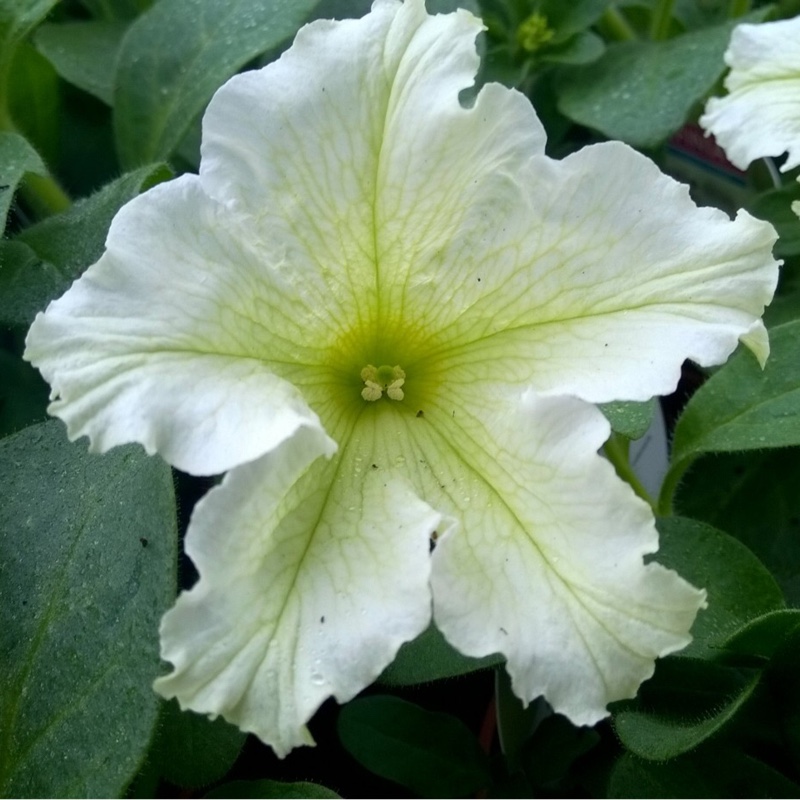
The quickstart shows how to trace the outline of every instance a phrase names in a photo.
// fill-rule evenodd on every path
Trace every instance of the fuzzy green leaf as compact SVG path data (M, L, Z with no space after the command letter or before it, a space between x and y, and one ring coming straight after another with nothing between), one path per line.
M618 401L601 404L600 409L609 421L613 431L633 440L641 438L648 430L652 422L655 411L656 403L655 399L642 402Z
M797 447L757 452L706 455L694 463L681 484L676 500L676 507L680 514L702 520L736 537L767 567L780 586L789 605L800 605L800 491L800 451Z
M93 95L108 105L113 103L114 76L117 54L123 37L128 27L127 22L92 20L54 24L44 24L36 32L34 39L35 46L50 62L64 80Z
M395 659L380 676L378 682L388 686L414 685L444 678L466 674L491 667L503 662L503 657L499 655L492 655L477 659L465 656L454 649L444 638L437 628L432 625L413 641L405 644L401 647Z
M784 258L800 254L800 221L791 207L793 202L800 200L800 183L791 180L787 185L779 189L773 189L757 196L748 206L748 210L755 216L768 221L774 226L779 236L774 248L775 257Z
M0 349L0 438L17 431L35 422L43 421L46 417L46 409L48 402L49 388L37 371L32 366L4 350Z
M692 630L693 640L680 654L700 658L716 658L728 637L758 616L785 607L782 591L769 571L745 546L732 537L703 523L680 517L671 517L659 520L660 544L655 560L670 568L695 585L706 589L708 608L700 611Z
M780 649L786 640L800 629L800 609L779 609L763 615L752 621L728 638L722 646L727 652L769 659Z
M656 761L665 761L692 750L718 733L733 720L753 693L760 680L760 672L737 670L710 662L687 658L674 657L658 663L655 676L644 684L637 699L614 704L613 724L617 734L625 747L639 757Z
M800 628L795 627L776 650L769 665L767 672L770 687L781 722L780 726L783 739L791 756L795 769L800 768L800 676L797 668L800 661Z
M218 87L253 58L275 48L294 34L315 5L315 0L232 0L226 3L215 0L162 0L137 19L123 40L118 60L114 101L114 123L120 161L127 168L168 158L174 151Z
M334 800L341 796L324 786L309 782L288 783L264 779L251 781L235 781L224 784L207 793L205 798L287 798L291 800L305 798L313 800Z
M58 0L0 0L0 54L6 57L12 52L14 45L20 41L44 19Z
M605 51L605 44L601 38L589 31L585 31L574 36L562 44L543 50L540 57L542 62L573 65L592 63L599 59Z
M367 769L412 790L423 797L459 797L472 794L488 785L490 780L488 761L476 739L460 720L449 715L427 711L411 703L389 696L372 696L355 700L343 708L338 721L339 736L344 747Z
M158 762L160 775L169 782L179 787L191 789L209 785L223 778L235 762L246 738L246 734L220 717L214 720L188 711L181 711L175 700L163 704L159 719L158 732L148 758Z
M121 206L167 174L163 166L147 166L122 176L93 195L77 203L64 213L54 216L26 229L13 241L0 244L0 324L13 325L28 325L38 311L43 310L50 301L64 292L75 279L102 255L108 229L114 216Z
M752 797L795 798L800 795L800 787L773 768L745 753L731 748L712 748L661 764L643 760L627 754L617 761L610 777L607 797L612 798L645 798Z
M709 92L725 69L723 58L734 25L743 20L731 20L721 25L690 32L665 41L633 41L610 44L601 58L590 65L563 72L557 86L560 111L576 122L599 131L611 139L619 139L637 147L656 147L685 123L693 106ZM751 14L747 21L756 21Z
M40 156L24 137L16 133L6 132L0 132L0 227L5 228L6 219L14 193L26 172L31 172L41 175L46 175L46 168Z
M573 0L567 4L561 0L542 0L538 5L538 11L546 18L548 26L554 31L553 43L562 43L576 35L584 32L601 17L606 8L609 4L609 0Z
M677 424L673 444L673 470L685 460L707 452L731 452L800 445L800 360L797 355L800 344L800 320L779 326L770 332L771 352L763 372L750 352L743 349L709 379L693 396Z
M54 266L42 261L31 248L22 242L3 240L0 243L0 325L8 327L20 326L27 327L33 319L36 313L44 307L51 298L60 295L68 285Z
M26 797L120 796L148 747L159 705L150 685L160 670L157 630L160 617L174 599L176 544L175 504L170 469L159 459L146 457L139 446L120 447L103 456L89 455L84 442L68 443L62 423L54 421L33 426L0 441L0 597L4 618L0 633L3 679L0 683L0 795Z

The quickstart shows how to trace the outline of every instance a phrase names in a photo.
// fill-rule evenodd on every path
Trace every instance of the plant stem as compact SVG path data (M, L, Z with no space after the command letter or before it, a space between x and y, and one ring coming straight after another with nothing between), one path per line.
M609 6L603 14L600 20L599 25L602 33L609 39L613 41L628 41L635 40L637 36L635 31L621 12L613 6Z
M659 0L652 12L650 30L650 36L653 41L660 41L668 39L674 3L674 0Z
M673 504L676 491L679 484L689 467L695 460L691 457L686 457L680 461L672 464L662 484L656 509L659 516L671 516L674 512Z
M614 467L619 477L629 484L636 494L638 496L647 502L655 512L657 505L631 467L629 459L629 439L618 434L612 434L603 449L606 456Z
M728 18L736 18L747 14L751 8L751 4L750 0L730 0L728 12Z
M63 211L71 206L71 199L55 179L49 175L43 176L31 173L26 173L18 191L26 203L37 217L43 217ZM13 55L15 48L11 46L0 58L0 131L20 133L8 111L8 85Z
M49 176L42 176L28 172L24 178L19 190L23 199L36 216L40 218L66 211L71 205L71 200L56 180Z

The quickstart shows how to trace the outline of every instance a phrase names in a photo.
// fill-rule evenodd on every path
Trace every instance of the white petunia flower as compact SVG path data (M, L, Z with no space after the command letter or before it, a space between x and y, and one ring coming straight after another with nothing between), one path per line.
M660 656L684 647L704 593L644 556L658 549L652 511L597 453L610 429L594 402L644 399L674 389L683 359L719 365L743 338L763 362L769 347L760 316L777 283L773 228L741 212L736 220L693 204L686 189L622 143L594 145L558 162L544 156L544 129L524 95L494 84L484 87L470 109L458 102L479 68L474 42L482 24L466 11L430 17L422 0L379 0L362 20L312 22L274 65L235 77L219 90L205 113L201 172L160 185L123 207L111 226L104 256L32 325L25 353L53 386L52 412L65 420L71 438L88 435L95 451L133 440L192 474L229 473L195 508L185 545L201 576L163 620L162 653L175 670L157 681L157 691L197 711L221 715L269 743L279 755L312 740L304 724L329 695L345 702L370 683L432 619L455 648L470 656L504 653L514 689L525 702L540 695L578 724L594 724L612 701L633 696Z
M724 82L729 94L721 98L711 98L700 121L701 127L713 134L731 162L742 170L758 157L789 155L781 170L786 171L800 165L800 16L792 19L760 24L741 24L734 29L729 47L725 54L725 62L731 69Z

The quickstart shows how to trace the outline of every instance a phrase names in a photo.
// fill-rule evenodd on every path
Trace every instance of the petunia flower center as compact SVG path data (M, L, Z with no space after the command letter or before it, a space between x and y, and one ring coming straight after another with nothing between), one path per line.
M363 399L367 401L378 401L385 393L389 399L399 401L404 399L404 393L402 387L405 382L405 373L399 365L392 366L382 365L378 367L369 364L361 370L360 376L365 385L361 392Z
M530 53L536 52L553 38L555 31L550 28L546 17L539 13L533 13L521 23L517 32L517 37L520 44L524 50Z

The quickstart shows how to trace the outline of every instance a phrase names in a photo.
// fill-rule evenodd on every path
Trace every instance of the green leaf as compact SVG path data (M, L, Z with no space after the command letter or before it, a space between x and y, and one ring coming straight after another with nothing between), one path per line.
M627 754L617 761L610 777L607 797L612 798L699 798L752 797L795 798L800 796L800 787L773 768L745 753L729 748L708 748L696 754L692 754L661 764L643 760Z
M48 402L49 388L35 369L19 358L4 350L0 350L0 438L46 418L46 409Z
M575 726L565 717L559 714L552 714L541 721L528 741L524 744L520 758L523 770L531 784L544 789L559 786L569 781L569 774L577 760L595 747L600 741L600 736L593 728Z
M119 54L114 102L114 122L120 160L126 168L169 157L218 87L253 58L274 48L293 35L315 5L315 0L231 0L225 3L212 0L161 0L134 23L123 40Z
M795 628L776 651L767 671L770 689L780 716L782 738L790 753L796 769L800 769L800 676L797 671L800 663L800 629Z
M0 0L0 61L12 53L14 45L25 37L49 12L52 7L56 4L57 0Z
M602 39L591 32L587 31L576 35L559 46L548 47L542 51L539 59L543 62L574 65L591 63L597 61L605 51L605 45Z
M47 219L23 231L17 239L31 247L39 257L54 265L65 278L71 281L78 277L84 269L99 259L104 250L106 236L112 220L120 208L140 193L163 180L171 174L162 164L145 166L124 175L89 197L77 203L65 213Z
M618 401L600 404L599 408L610 422L613 431L633 440L641 438L648 430L652 422L655 411L656 403L654 398L644 402Z
M775 228L779 237L774 248L774 253L776 257L784 258L800 254L800 221L797 216L792 210L791 206L794 201L800 200L800 183L791 180L787 185L779 189L771 190L757 196L748 206L748 210L756 217L769 221Z
M214 720L188 711L181 711L176 701L170 701L162 705L157 735L148 757L158 762L161 776L174 785L191 789L209 785L224 777L237 759L247 735L220 717Z
M0 325L7 327L28 327L36 313L46 305L50 298L60 295L68 285L54 266L41 260L32 249L22 242L1 240L0 245Z
M402 646L395 659L378 678L378 682L388 686L398 686L413 685L465 674L492 667L503 662L503 657L499 655L492 655L477 659L466 656L453 649L435 626L431 625L416 639Z
M510 677L505 670L495 670L495 696L497 728L503 752L510 773L520 769L520 755L524 746L545 718L554 713L542 696L523 706L521 699L514 694Z
M702 457L694 463L680 485L675 505L679 513L702 520L733 535L754 553L769 570L780 586L788 603L800 607L800 456L797 447L759 452L736 454L715 454Z
M62 423L53 421L26 429L0 442L0 565L0 605L4 613L0 642L4 678L0 685L0 795L32 797L117 796L124 790L145 752L157 717L158 701L150 686L159 671L157 630L161 616L174 599L176 546L175 504L170 469L159 459L146 457L139 446L120 447L103 456L87 454L85 442L68 443Z
M166 174L164 167L157 165L145 167L122 176L93 195L77 203L64 213L54 216L26 229L13 241L0 244L0 324L13 325L28 325L38 311L44 309L48 302L63 293L76 278L102 255L108 229L116 212L127 202Z
M459 8L463 8L471 12L476 16L480 16L481 12L478 0L426 0L426 6L429 14L445 14L454 12ZM364 13L369 10L368 4Z
M770 304L766 309L763 317L764 323L769 330L789 322L800 320L800 286L791 286L784 293L776 295Z
M731 653L753 656L769 659L779 650L786 640L800 629L800 609L780 609L763 615L747 624L723 642L722 647L727 651Z
M673 470L686 460L707 452L731 452L800 445L800 360L797 355L800 344L800 320L775 327L770 333L771 353L763 372L749 351L741 349L694 394L677 423L673 443Z
M673 12L675 17L679 20L686 29L693 29L721 23L730 16L731 4L730 0L703 0L699 2L695 0L676 0ZM655 5L651 0L650 4Z
M10 83L8 94L8 108L16 128L32 143L47 164L52 166L58 164L61 120L61 99L58 77L50 63L28 42L23 42L17 47L12 65L13 78Z
M359 18L369 13L373 0L319 0L315 7L308 16L308 21L319 19L338 19ZM431 14L438 5L453 5L456 0L426 0L426 6Z
M555 713L541 695L525 706L513 691L510 678L505 670L496 670L495 675L495 693L497 730L507 771L513 782L509 785L493 783L490 795L494 797L526 797L553 796L552 791L558 790L557 796L571 796L567 790L577 791L574 779L580 771L582 780L587 775L575 767L575 762L600 743L600 735L592 728L573 725L566 717ZM524 776L522 785L517 786L519 776Z
M6 132L0 132L0 225L4 229L9 208L15 191L27 171L42 175L47 173L45 166L40 156L24 137L16 133Z
M785 604L780 588L766 567L742 544L734 538L701 522L679 517L659 519L660 546L654 560L675 570L684 578L695 585L706 589L708 608L700 611L692 631L693 641L680 655L706 659L719 657L721 648L730 636L746 624L765 613L782 608Z
M649 760L664 761L692 750L722 730L736 716L753 693L760 680L760 672L738 670L711 662L688 658L674 657L659 661L654 677L643 685L636 700L614 703L613 722L616 733L625 747L636 755Z
M725 69L723 55L728 45L731 31L740 18L718 26L690 32L666 41L633 41L610 44L601 58L589 65L564 71L557 85L560 111L576 122L599 131L610 139L620 139L636 147L656 147L685 123L694 105L710 91ZM747 21L755 21L750 14Z
M562 0L542 0L539 5L539 13L544 15L550 28L554 31L553 43L562 43L578 34L583 33L600 18L608 5L610 0L573 0L567 3Z
M128 27L128 23L116 21L93 20L42 25L35 33L34 44L41 54L46 57L64 80L93 95L108 105L113 103L115 63L122 39Z
M461 721L449 715L425 710L411 703L389 696L371 696L354 700L342 709L338 721L338 730L342 745L367 769L412 790L423 797L459 797L471 794L487 786L490 781L488 759L479 746L477 740Z
M152 5L155 0L82 0L83 5L87 7L91 13L92 17L101 20L129 20L134 18Z
M324 786L309 782L287 783L269 780L256 780L254 781L233 781L217 787L205 795L206 798L286 798L293 799L310 798L314 800L332 800L341 796Z

